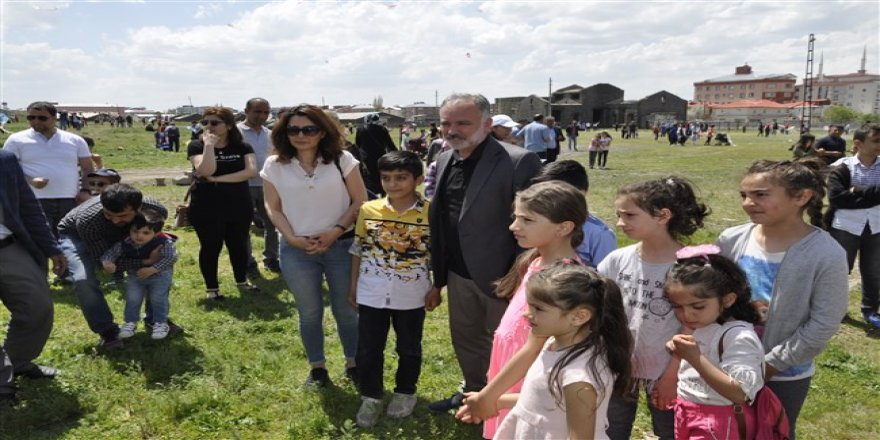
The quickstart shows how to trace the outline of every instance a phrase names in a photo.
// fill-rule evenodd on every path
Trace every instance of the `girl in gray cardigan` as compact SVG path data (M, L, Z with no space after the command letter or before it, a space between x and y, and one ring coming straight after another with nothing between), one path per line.
M805 400L815 368L814 360L824 349L828 341L836 332L846 312L848 303L848 278L845 252L830 235L816 226L821 224L822 201L825 194L825 182L817 170L801 162L784 161L780 162L761 160L751 166L741 182L742 205L752 223L729 228L722 233L718 241L722 254L731 258L747 273L755 302L764 315L762 342L765 350L765 381L780 399L790 420L793 439L798 415ZM803 216L804 210L809 214L812 225L805 222Z

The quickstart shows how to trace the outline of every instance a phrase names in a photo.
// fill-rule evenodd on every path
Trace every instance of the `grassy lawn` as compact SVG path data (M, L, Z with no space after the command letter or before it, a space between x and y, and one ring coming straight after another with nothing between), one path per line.
M171 317L186 328L186 334L155 343L140 330L122 351L101 355L94 350L98 337L89 331L70 288L52 287L56 306L54 331L39 361L63 369L64 375L53 381L21 381L20 406L0 414L0 438L109 438L216 439L241 438L354 438L447 439L480 438L478 427L456 423L451 416L430 414L425 404L453 393L461 377L449 340L446 305L427 316L424 346L424 362L419 391L420 403L412 417L401 421L382 420L374 429L357 429L352 420L360 402L356 391L343 377L342 355L332 318L325 321L328 366L336 386L321 392L302 389L309 368L299 338L293 298L281 279L267 272L257 295L234 292L231 270L225 255L221 257L221 283L228 300L222 303L206 302L197 264L198 242L192 230L176 230L181 257L177 265L171 300ZM655 143L645 130L640 140L615 139L608 161L609 169L591 171L590 210L607 221L613 221L613 200L617 188L623 184L674 173L690 178L713 211L704 229L695 235L694 242L712 242L722 229L748 220L739 206L738 181L748 164L757 158L787 159L794 134L757 138L754 133L733 133L736 147L667 146L665 140ZM880 340L860 321L857 288L850 293L850 316L859 316L858 322L847 319L820 359L817 374L798 424L800 439L870 439L880 437L876 416L880 410ZM103 155L106 165L122 171L140 169L186 169L185 155L164 153L153 149L152 134L137 126L129 130L90 125L82 133L97 138L97 152ZM158 187L143 181L142 191L165 202L170 211L182 198L186 187ZM107 299L118 320L124 307L120 289L106 289ZM639 415L633 438L644 438L650 427L644 411ZM387 351L386 385L392 384L396 361L392 350ZM585 153L565 154L561 157L586 161ZM254 235L254 248L262 249L262 240ZM0 307L0 321L8 321L6 310ZM21 130L25 124L15 124L9 130ZM620 244L628 244L621 233Z

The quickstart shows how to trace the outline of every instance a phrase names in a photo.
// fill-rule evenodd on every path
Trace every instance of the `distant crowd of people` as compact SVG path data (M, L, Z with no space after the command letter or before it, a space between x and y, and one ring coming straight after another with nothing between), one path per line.
M256 217L264 224L263 268L280 273L296 302L299 334L310 370L304 384L317 389L331 385L323 323L326 294L342 348L341 374L357 386L361 403L354 420L364 429L375 425L382 417L405 418L416 408L425 317L447 298L451 344L464 382L461 389L427 407L482 426L485 438L630 438L641 394L645 394L654 433L661 438L760 438L767 429L792 437L816 369L815 360L838 329L848 307L848 275L858 253L863 284L861 310L867 324L880 328L880 267L879 250L880 125L867 125L853 134L855 156L838 155L839 139L796 147L826 160L755 161L738 184L748 223L724 230L714 244L685 246L711 212L686 178L672 175L618 187L614 204L617 228L636 244L617 249L615 232L588 210L588 168L573 160L556 160L567 134L569 150L576 151L580 125L572 120L563 131L552 117L537 114L529 124L518 124L507 115L491 115L489 102L482 94L450 94L441 104L439 124L425 152L397 148L377 114L368 114L351 144L336 114L308 104L281 109L270 131L266 126L271 107L264 97L248 100L241 123L227 107L205 108L185 149L193 170L188 217L199 242L198 261L207 300L221 302L232 292L243 297L262 294L249 228ZM15 377L52 378L58 370L35 363L52 329L53 308L47 278L48 260L56 275L71 282L88 327L99 336L101 350L121 349L142 324L154 340L184 331L169 319L178 238L163 228L169 212L158 200L123 182L114 170L96 169L85 139L58 127L58 111L47 101L28 106L29 129L9 136L0 155L0 298L12 315L0 356L0 402L15 404ZM106 301L98 273L125 274L125 305L120 326ZM384 350L393 327L397 360L393 394L385 405ZM612 135L603 130L589 143L589 168L605 169ZM222 288L217 268L225 246L235 279L232 288ZM766 422L756 417L756 402L774 402L782 417ZM677 136L691 124L667 125ZM826 192L832 207L822 211Z

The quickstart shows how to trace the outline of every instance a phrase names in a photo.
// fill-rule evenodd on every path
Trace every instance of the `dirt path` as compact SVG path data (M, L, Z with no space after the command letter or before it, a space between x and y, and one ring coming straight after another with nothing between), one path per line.
M123 182L127 183L149 181L153 181L157 178L166 178L168 179L183 176L185 169L149 169L127 170L120 169L119 172L122 177ZM168 184L171 184L169 180Z

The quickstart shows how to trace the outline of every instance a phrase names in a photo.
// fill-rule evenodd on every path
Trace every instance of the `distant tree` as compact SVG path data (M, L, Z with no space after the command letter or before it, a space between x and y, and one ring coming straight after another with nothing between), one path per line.
M849 107L838 105L834 105L827 108L823 113L823 118L826 122L839 123L845 123L861 119L861 113Z
M870 122L872 123L876 123L880 122L880 114L874 113L862 113L861 116L860 121L864 123Z
M372 105L375 110L381 110L383 107L383 99L381 95L377 95L373 100L373 101Z

